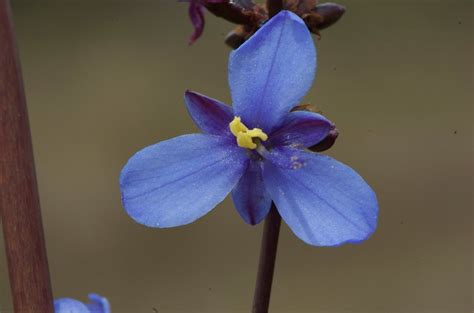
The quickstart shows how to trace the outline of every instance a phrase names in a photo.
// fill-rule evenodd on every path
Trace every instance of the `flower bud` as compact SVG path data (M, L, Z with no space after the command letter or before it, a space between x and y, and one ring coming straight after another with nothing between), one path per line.
M339 134L339 132L335 126L335 124L333 128L330 132L329 132L327 136L317 144L310 147L308 149L314 152L320 152L325 151L331 148L334 144ZM309 104L301 104L292 109L292 111L307 111L320 114L323 115L321 110L316 107L316 106Z
M250 32L246 31L245 26L238 26L227 35L225 39L225 43L230 47L233 49L237 49L241 45L249 38L250 34Z
M322 18L320 20L317 25L318 30L324 29L332 25L338 21L342 16L345 12L345 7L341 5L334 3L324 3L318 5L311 10Z
M310 147L308 149L315 152L320 152L325 151L331 148L334 144L339 134L337 128L333 128L329 133L324 139L317 144Z

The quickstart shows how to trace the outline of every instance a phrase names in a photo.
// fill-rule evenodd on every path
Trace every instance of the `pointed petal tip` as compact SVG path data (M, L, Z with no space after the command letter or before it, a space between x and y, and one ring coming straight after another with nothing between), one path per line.
M233 111L231 107L217 100L196 92L188 90L186 90L184 97L185 104L188 112L197 127L204 133L220 136L227 136L229 132L228 126L233 117Z
M184 98L187 99L188 99L194 95L198 94L197 93L189 89L186 89L184 93Z

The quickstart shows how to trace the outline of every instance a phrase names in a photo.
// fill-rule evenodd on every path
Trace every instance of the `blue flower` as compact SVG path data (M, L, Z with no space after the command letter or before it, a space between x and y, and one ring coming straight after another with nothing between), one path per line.
M123 204L127 212L135 221L150 227L172 227L191 223L209 212L230 193L237 211L246 223L258 224L268 214L273 200L283 219L297 236L308 244L319 246L335 246L346 243L356 243L367 239L376 228L378 208L375 193L359 175L349 167L327 156L311 152L305 149L323 140L334 127L330 121L316 113L300 111L289 112L300 101L312 84L316 68L316 52L309 31L301 19L289 11L282 11L263 26L256 34L230 55L229 78L233 107L195 92L187 91L185 97L187 108L193 120L203 133L184 135L144 148L131 158L121 172L120 182Z
M110 313L110 307L109 303L107 299L96 294L89 294L90 303L85 304L77 300L70 298L61 298L54 301L54 305L55 313Z

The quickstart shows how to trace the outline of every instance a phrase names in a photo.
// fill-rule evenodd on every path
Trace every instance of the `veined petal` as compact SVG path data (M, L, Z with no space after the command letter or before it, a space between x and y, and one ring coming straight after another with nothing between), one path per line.
M229 106L219 101L191 91L186 91L185 96L185 102L189 113L194 122L204 133L221 136L225 134L230 134L229 123L234 119L232 108Z
M259 224L267 214L271 206L271 200L269 195L265 189L262 176L261 161L250 160L247 169L232 192L232 198L235 206L242 219L247 223L253 225Z
M296 147L306 148L315 145L325 138L335 126L335 125L323 116L316 113L305 111L296 111L288 114L282 126L276 131L269 135L269 140L267 144L271 146L276 146L289 145Z
M289 110L297 104L309 89L314 78L316 66L316 51L310 34L304 22L296 15L288 11L282 11L269 21L238 49L231 53L229 63L229 81L235 115L241 117L245 125L251 128L257 127L268 133L279 127Z
M135 221L150 227L171 227L191 223L207 213L223 200L236 184L243 174L248 162L248 158L245 151L221 137L199 134L192 134L178 137L150 146L140 151L131 158L121 172L120 182L123 204L127 212Z
M71 298L59 298L61 299L56 299L54 302L54 307L55 313L90 313L90 312L86 305L81 302Z
M110 305L107 299L106 298L96 294L89 294L89 299L91 302L87 304L88 310L89 308L90 313L110 313Z
M262 149L258 150L259 154L264 158L266 162L270 162L274 165L286 169L298 169L305 166L307 157L306 155L301 153L301 149L296 148L289 146L277 146L279 147L274 147L270 150Z
M279 167L270 162L264 162L263 176L266 188L284 220L298 237L309 244L317 246L336 246L346 243L358 243L368 238L375 230L377 222L378 206L375 194L366 182L351 168L327 156L309 152L300 151L306 161L304 166L296 170ZM290 150L289 154L295 154L294 150Z

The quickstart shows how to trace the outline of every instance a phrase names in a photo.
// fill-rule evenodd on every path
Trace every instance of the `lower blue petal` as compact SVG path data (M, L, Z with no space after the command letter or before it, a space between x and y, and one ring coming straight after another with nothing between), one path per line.
M294 150L287 150L288 158L297 157L305 160L303 166L297 169L279 167L268 161L264 163L263 176L265 185L280 214L284 220L298 237L309 244L317 246L336 246L346 243L357 243L367 239L375 230L377 222L378 207L376 195L367 183L351 168L325 155L300 151L298 156Z
M120 178L123 204L128 214L139 223L152 227L172 227L190 223L206 214L225 198L242 176L249 160L245 151L222 137L200 134L192 134L178 137L150 146L140 151L131 158L123 169Z
M54 312L57 313L90 313L90 312L86 305L85 305L81 302L74 299L68 298L61 298L54 301Z
M262 176L261 161L251 160L244 174L239 181L239 182L232 192L232 198L237 211L246 223L253 225L259 224L267 214L271 206L271 198L265 189Z

